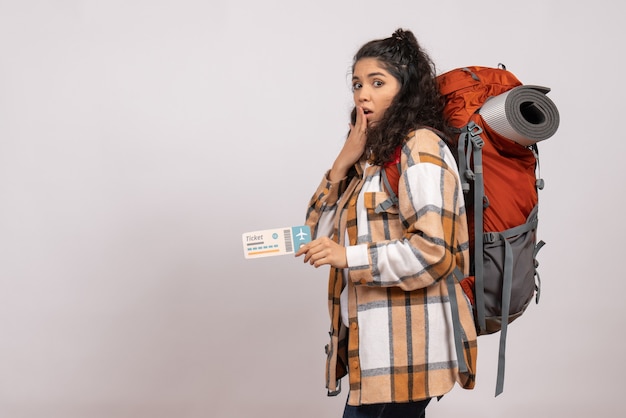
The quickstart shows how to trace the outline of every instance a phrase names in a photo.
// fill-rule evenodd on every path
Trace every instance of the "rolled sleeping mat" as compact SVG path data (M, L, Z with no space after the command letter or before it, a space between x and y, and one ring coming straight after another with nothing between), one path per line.
M494 131L500 135L524 146L528 146L551 137L557 130L560 122L558 110L553 101L545 95L551 90L546 87L527 85L523 85L514 88L502 94L489 98L483 105L479 112L486 124Z

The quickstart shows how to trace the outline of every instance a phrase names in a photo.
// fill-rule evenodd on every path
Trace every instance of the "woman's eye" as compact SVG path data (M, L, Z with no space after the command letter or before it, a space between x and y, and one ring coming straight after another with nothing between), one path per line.
M360 89L363 86L359 83L353 83L352 87L353 91L356 90Z
M379 80L375 80L377 81L373 81L375 82L373 83L375 87L381 87L385 84L381 81Z

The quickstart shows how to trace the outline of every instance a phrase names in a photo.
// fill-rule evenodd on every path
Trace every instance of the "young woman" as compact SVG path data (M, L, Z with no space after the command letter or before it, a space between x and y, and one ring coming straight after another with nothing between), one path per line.
M331 266L329 282L330 343L327 347L327 387L330 395L339 394L342 376L349 375L349 392L343 417L421 417L430 399L448 393L457 381L464 388L473 388L476 353L476 336L471 310L458 283L454 285L466 344L463 353L469 371L459 372L446 280L455 267L468 274L468 233L462 192L454 158L446 144L430 127L443 132L442 99L437 88L434 65L410 31L399 29L390 37L365 43L354 57L352 82L354 103L349 133L344 145L310 201L306 221L316 238L295 254L316 267ZM390 197L381 175L386 166L398 162L399 168L398 195L397 204L378 206Z

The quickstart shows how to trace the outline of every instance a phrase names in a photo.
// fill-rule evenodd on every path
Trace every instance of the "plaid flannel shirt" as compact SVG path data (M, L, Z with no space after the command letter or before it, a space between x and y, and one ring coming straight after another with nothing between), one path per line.
M469 267L468 236L463 196L454 158L443 141L430 130L421 129L412 133L404 144L401 154L401 173L398 190L399 203L384 211L376 214L375 207L388 198L380 177L380 167L356 165L353 174L338 182L329 182L327 173L310 202L306 222L310 226L315 237L326 235L345 246L348 262L348 329L343 324L341 318L340 295L344 287L343 270L331 267L329 283L330 342L327 346L326 385L330 396L340 392L340 380L347 372L350 386L348 404L355 405L386 402L405 402L440 396L450 391L456 382L466 389L473 389L477 349L475 329L471 309L459 284L455 284L461 322L465 338L464 356L469 369L468 373L460 373L458 369L446 279L456 265L466 275ZM353 242L345 242L346 231Z

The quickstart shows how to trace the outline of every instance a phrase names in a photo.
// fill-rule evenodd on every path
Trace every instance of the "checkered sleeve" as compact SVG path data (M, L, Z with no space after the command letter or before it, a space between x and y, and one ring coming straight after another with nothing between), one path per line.
M363 233L359 224L359 237L368 236L368 240L358 241L362 243L347 254L351 280L357 284L388 287L397 286L408 291L429 286L450 274L456 265L465 270L463 255L458 255L459 239L466 240L466 224L462 192L453 157L448 148L438 136L429 130L418 130L404 145L401 158L401 172L398 191L399 202L398 207L402 228L398 236L386 237L382 231L390 231L393 227L389 216L368 213L367 232Z

